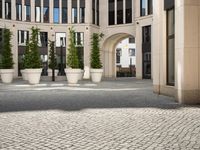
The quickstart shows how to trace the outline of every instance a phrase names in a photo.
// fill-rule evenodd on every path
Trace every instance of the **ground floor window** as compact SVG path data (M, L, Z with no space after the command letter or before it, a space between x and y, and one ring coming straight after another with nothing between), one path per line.
M167 10L167 85L169 85L174 86L175 84L175 18L174 9L169 9L171 10Z

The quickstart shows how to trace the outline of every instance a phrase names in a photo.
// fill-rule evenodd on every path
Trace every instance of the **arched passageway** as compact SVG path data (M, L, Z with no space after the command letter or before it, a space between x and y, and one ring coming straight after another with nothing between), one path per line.
M116 47L118 43L125 39L130 37L135 38L135 36L128 33L120 33L109 36L102 41L102 57L104 69L104 76L107 77L117 77L116 64ZM138 59L140 59L139 57Z

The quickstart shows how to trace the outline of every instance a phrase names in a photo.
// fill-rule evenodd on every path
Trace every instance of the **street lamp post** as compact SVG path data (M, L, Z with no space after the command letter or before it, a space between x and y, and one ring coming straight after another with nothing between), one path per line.
M63 42L63 37L60 38L61 52L61 75L64 75L64 71L63 62L63 46L64 42L63 44L64 40Z

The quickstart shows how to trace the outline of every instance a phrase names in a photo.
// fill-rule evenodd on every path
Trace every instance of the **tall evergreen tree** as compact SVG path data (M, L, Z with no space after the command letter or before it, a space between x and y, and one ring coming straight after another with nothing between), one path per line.
M69 35L70 35L69 38L69 45L67 59L67 63L68 67L76 69L77 68L79 68L79 62L78 58L77 49L75 45L75 32L74 30L70 28L69 31L70 32Z
M50 41L49 46L50 46L49 57L49 68L54 69L58 68L57 67L57 62L55 50L55 42L54 41Z
M92 39L91 46L92 44L91 51L91 59L90 57L91 68L98 69L102 68L102 64L100 58L100 48L99 44L102 37L103 38L104 35L101 33L102 34L94 33L93 32Z
M24 63L26 69L30 68L32 69L37 68L41 68L41 62L39 53L38 42L39 30L40 32L39 28L35 27L37 28L32 27L31 29L32 33L31 31L31 37L29 42L27 42Z
M4 29L3 36L3 45L2 49L3 49L2 53L2 57L1 68L4 69L13 69L14 62L13 61L13 56L12 51L11 38L12 34L10 30L8 29Z

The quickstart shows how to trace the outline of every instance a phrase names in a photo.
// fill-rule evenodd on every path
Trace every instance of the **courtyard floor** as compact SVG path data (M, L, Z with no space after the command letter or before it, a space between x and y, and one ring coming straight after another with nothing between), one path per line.
M55 150L59 149L66 150L151 150L169 150L173 149L177 150L182 149L194 150L192 149L200 150L200 106L194 106L180 105L172 98L164 96L160 96L153 93L152 85L152 81L148 80L124 79L116 80L105 80L101 83L97 85L87 81L83 81L78 85L72 86L60 81L56 83L45 81L36 86L29 86L26 82L18 80L12 84L8 85L0 83L0 149L7 150Z

